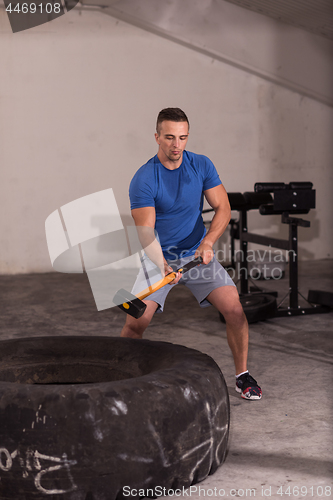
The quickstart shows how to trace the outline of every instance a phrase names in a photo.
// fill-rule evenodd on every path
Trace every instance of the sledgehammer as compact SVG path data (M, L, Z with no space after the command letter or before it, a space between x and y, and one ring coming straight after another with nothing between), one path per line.
M147 307L143 300L148 296L174 280L178 272L183 274L203 262L202 258L198 257L175 271L169 273L162 279L145 289L136 296L124 289L120 289L113 298L113 302L123 311L137 319L143 315Z

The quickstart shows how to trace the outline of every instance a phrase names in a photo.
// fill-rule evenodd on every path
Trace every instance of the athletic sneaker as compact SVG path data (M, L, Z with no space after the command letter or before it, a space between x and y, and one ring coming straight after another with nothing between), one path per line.
M262 389L258 386L257 382L249 373L245 373L236 379L236 386L235 388L238 393L241 393L242 398L250 400L256 400L261 399L262 395Z

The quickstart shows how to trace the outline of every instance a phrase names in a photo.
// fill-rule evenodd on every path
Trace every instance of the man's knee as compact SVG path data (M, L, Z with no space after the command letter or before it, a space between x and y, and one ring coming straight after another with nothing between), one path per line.
M142 339L142 338L145 328L140 327L140 328L134 324L125 324L125 325L121 333L121 337L131 338L136 339Z
M238 297L236 297L222 305L222 313L227 323L231 323L237 325L243 325L247 322L245 314L242 306Z
M130 317L128 317L121 333L121 336L130 338L141 339L143 335L144 332L148 326L150 322L151 321L147 318L148 319L143 318L143 317L138 320L136 320Z
M121 336L131 338L137 339L141 339L145 330L149 325L154 314L157 308L157 303L150 301L143 301L147 304L147 309L142 317L138 319L134 319L132 316L127 316L126 322L121 333Z

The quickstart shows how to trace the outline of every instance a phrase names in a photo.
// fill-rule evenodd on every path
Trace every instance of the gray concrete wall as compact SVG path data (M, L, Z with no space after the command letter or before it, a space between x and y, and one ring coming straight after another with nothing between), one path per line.
M195 49L229 64L266 79L333 106L333 41L298 28L280 22L274 19L221 0L171 0L167 2L157 2L153 0L82 0L86 4L96 3L111 6L105 11L118 18Z
M130 218L127 186L136 169L155 153L154 129L157 111L166 106L180 106L187 112L191 122L191 132L188 149L208 156L213 160L228 191L251 191L256 181L270 181L311 180L317 190L317 209L310 213L312 229L300 229L301 257L321 259L332 255L332 167L333 149L331 137L333 109L327 105L259 77L250 72L213 58L97 11L75 9L53 22L13 35L5 11L0 8L0 107L0 159L2 178L0 185L1 210L0 219L0 273L43 272L51 269L45 238L44 223L49 214L64 204L91 193L112 187L125 224ZM278 236L286 231L277 217L264 218L251 213L251 230Z

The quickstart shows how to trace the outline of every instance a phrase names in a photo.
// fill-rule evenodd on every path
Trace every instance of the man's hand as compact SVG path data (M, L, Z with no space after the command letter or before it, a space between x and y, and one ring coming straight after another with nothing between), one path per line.
M168 264L165 260L164 263L164 271L165 275L170 274L168 273L173 272L173 270ZM172 285L177 284L182 276L182 273L178 272L180 273L176 273L176 275L175 279L171 282L169 283Z
M214 253L213 249L211 245L202 241L202 242L198 248L195 253L195 258L201 256L203 260L203 264L207 264L213 259Z

